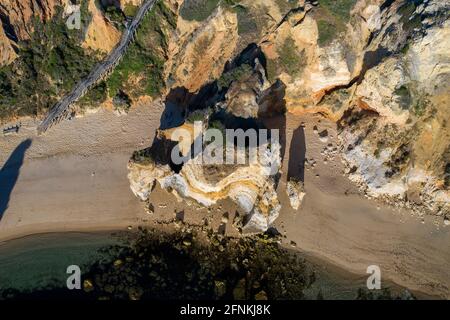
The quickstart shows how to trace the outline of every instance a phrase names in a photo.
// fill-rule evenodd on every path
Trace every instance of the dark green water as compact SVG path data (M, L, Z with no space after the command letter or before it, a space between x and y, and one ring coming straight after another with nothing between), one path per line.
M79 265L83 270L82 266L90 263L99 258L98 249L115 243L118 241L108 233L56 233L52 234L35 235L6 242L0 243L0 289L8 288L25 289L29 290L35 288L44 287L50 284L65 285L67 277L66 270L69 265Z

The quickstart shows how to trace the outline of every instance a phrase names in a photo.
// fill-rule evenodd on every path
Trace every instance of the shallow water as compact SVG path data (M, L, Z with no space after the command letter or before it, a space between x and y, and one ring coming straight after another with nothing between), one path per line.
M30 236L6 242L0 243L0 290L7 288L24 289L28 290L53 285L64 286L67 278L66 270L69 265L76 265L80 266L83 273L83 265L91 263L99 258L98 249L118 242L110 233L54 233Z

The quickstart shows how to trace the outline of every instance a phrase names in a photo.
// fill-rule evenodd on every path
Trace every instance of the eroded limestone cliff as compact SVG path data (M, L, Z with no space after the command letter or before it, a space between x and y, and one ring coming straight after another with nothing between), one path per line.
M98 105L106 101L118 109L125 110L140 100L161 97L167 107L155 145L165 149L174 144L167 133L176 128L189 127L190 121L199 115L209 125L222 128L229 127L223 114L244 120L234 122L245 127L250 120L262 126L267 118L288 114L317 113L335 122L339 130L340 152L346 163L348 178L359 184L368 196L382 198L396 205L405 205L421 213L450 216L450 165L449 96L450 60L449 23L450 1L426 0L407 1L377 0L308 1L260 0L163 0L138 30L136 42L110 77L93 89L80 104ZM259 230L267 229L279 209L273 187L277 182L275 177L263 177L256 168L238 166L230 168L216 167L215 172L224 171L225 175L208 180L211 168L187 162L180 169L171 167L168 159L158 159L160 150L151 148L134 156L129 166L132 190L145 201L155 182L184 198L207 205L228 197L245 209L247 218L260 217ZM1 95L15 97L0 104L1 116L9 106L22 106L31 99L28 93L13 89L27 73L33 75L29 81L57 84L62 82L56 59L48 59L30 69L25 69L19 41L33 41L35 32L29 22L32 16L38 16L41 22L50 21L56 13L55 7L67 5L64 1L39 1L29 0L17 5L11 1L3 1L0 7L2 26L0 30L0 65L7 65L8 69L0 69ZM105 1L100 8L92 1L83 2L89 18L81 38L77 34L73 52L100 57L116 44L125 16L130 16L141 1ZM51 100L33 96L33 115L50 106L65 90L57 85L57 89L48 90ZM293 207L298 207L303 197L302 181L292 179L288 192ZM81 69L79 65L65 70L66 74ZM245 194L248 200L237 199L236 194Z
M203 108L220 105L228 112L242 118L262 119L268 106L276 110L270 114L291 113L319 113L337 123L340 133L341 153L347 164L349 178L359 184L368 196L383 198L395 204L408 206L422 214L431 213L444 216L449 214L449 153L450 149L448 99L450 70L448 34L450 30L448 19L450 1L397 1L343 0L339 4L329 1L243 1L220 2L207 13L199 8L206 1L179 1L177 25L170 38L168 60L165 65L166 92L169 97L177 96L176 102L170 99L167 104L186 107L185 119L193 107L190 103L201 101L197 108ZM194 185L203 180L200 168L188 165L181 174L186 180L183 185ZM290 184L289 196L293 206L298 207L303 197L302 185L294 179ZM131 162L130 178L134 187L143 181L142 166ZM257 63L250 72L241 59L247 59L256 50L260 54L253 56L263 71L255 78ZM196 200L207 205L217 197L206 192L208 199ZM164 182L160 184L173 190L172 185ZM182 98L174 93L184 91ZM201 184L205 191L212 187ZM260 196L264 192L260 185ZM282 100L282 107L276 106Z

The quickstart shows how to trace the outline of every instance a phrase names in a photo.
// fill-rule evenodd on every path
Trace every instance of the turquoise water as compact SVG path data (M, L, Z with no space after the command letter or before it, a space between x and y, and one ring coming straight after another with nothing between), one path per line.
M59 286L64 286L67 278L66 270L69 265L76 265L80 266L83 273L83 266L93 262L99 258L98 249L118 242L110 233L59 233L57 234L50 234L36 235L1 243L0 244L0 290L5 288L26 289L40 288L52 284Z

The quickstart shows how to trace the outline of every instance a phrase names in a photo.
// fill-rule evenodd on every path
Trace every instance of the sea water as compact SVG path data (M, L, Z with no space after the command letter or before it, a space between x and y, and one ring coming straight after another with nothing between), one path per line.
M0 243L0 290L10 288L21 290L29 290L51 286L61 287L65 286L66 280L69 275L66 272L69 265L76 265L80 266L83 272L83 266L88 266L100 257L99 249L117 243L118 239L109 233L53 233L51 234L45 234L35 235Z

